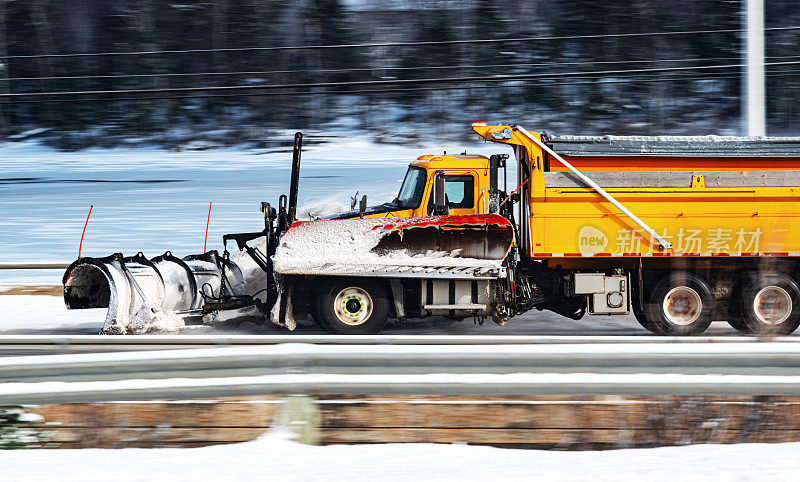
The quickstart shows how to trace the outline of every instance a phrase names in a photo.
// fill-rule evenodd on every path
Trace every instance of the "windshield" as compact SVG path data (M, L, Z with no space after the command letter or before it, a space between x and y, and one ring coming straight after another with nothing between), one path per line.
M401 208L414 209L418 208L421 202L426 181L426 171L422 168L411 166L407 172L404 180L402 184L398 195L395 201Z

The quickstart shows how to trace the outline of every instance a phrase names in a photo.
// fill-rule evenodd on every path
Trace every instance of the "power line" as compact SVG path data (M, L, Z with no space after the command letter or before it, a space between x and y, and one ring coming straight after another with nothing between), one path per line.
M454 69L528 67L546 66L550 67L582 65L605 65L655 63L678 63L729 60L738 60L740 57L708 57L704 58L670 59L638 60L600 61L515 63L497 64L484 64L480 65L472 64L433 66L399 67L376 67L333 69L306 69L258 71L210 72L122 74L36 77L12 77L0 80L9 81L75 80L171 77L223 76L310 73L334 73L357 72L392 71L447 70ZM767 58L779 59L800 58L800 56L775 56Z
M176 54L190 54L224 52L284 51L289 50L313 50L355 48L394 47L444 45L484 44L560 40L570 40L643 37L732 33L742 33L745 29L718 29L714 30L698 30L634 33L585 35L549 36L491 39L482 39L438 41L396 42L348 44L258 47L170 50L137 51L131 52L104 52L60 54L18 55L0 56L0 59L10 60L48 58L68 58L102 56L126 56ZM767 27L764 31L777 31L800 30L800 26Z
M320 82L285 84L268 84L250 85L185 87L142 89L125 89L81 91L64 91L0 94L0 98L5 98L55 96L70 96L91 95L186 92L209 91L260 90L337 87L354 86L367 86L444 83L461 82L505 82L515 80L573 77L585 77L608 76L643 73L661 73L703 70L712 70L741 68L744 64L724 64L720 65L671 67L638 69L548 73L520 74L434 78L351 81L333 82ZM764 66L798 65L800 61L787 61L785 62L767 62Z
M650 77L627 79L557 82L544 82L548 79L542 79L540 83L522 86L518 85L501 86L491 85L458 85L427 87L376 89L325 91L275 92L221 94L197 94L173 96L106 97L36 100L15 100L11 102L0 100L2 105L28 104L86 102L113 102L165 100L230 98L237 97L318 95L355 94L370 94L457 90L466 90L492 88L545 87L580 85L615 84L625 84L663 82L676 82L739 79L740 75L733 75L722 73L708 73L702 77ZM791 77L800 76L800 71L767 72L768 77Z

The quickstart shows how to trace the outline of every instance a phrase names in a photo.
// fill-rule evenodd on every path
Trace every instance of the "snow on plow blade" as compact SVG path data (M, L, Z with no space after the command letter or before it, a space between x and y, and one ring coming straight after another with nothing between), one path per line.
M412 275L459 273L464 274L493 276L498 273L513 241L513 227L505 217L492 214L423 217L355 219L297 222L283 235L274 257L274 268L277 273L286 274L365 275L389 276L401 274Z
M220 295L220 288L224 277L227 293L234 295L244 294L244 282L241 270L233 261L222 259L215 250L201 255L192 255L181 259L168 253L148 260L142 253L131 257L115 254L102 258L80 258L69 266L63 278L65 304L68 309L109 308L102 331L109 334L142 333L155 330L164 331L173 331L183 326L186 320L193 317L200 318L208 314L204 309L207 300ZM245 307L250 310L256 307Z

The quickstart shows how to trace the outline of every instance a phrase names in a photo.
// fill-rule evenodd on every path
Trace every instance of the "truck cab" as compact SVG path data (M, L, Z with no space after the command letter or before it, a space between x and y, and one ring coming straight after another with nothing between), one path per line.
M462 154L445 154L437 156L429 154L420 156L410 164L395 200L379 205L366 207L363 214L365 218L425 216L432 214L434 186L436 177L442 177L444 183L445 199L449 214L476 214L488 212L492 182L491 178L496 178L497 165L492 169L492 161L486 156ZM332 217L329 219L346 219L359 217L359 210L352 210Z

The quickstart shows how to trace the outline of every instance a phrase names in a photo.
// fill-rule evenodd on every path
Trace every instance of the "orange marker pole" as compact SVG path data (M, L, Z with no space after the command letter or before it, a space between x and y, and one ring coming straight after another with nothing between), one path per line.
M79 246L78 254L78 258L80 258L81 257L82 245L85 233L88 223L93 207L93 205L90 205L90 209L86 219L81 238Z
M206 229L205 233L204 246L203 252L205 253L206 252L207 242L208 231L210 223L210 219L211 209L213 203L211 201L209 204L209 208L207 222Z

